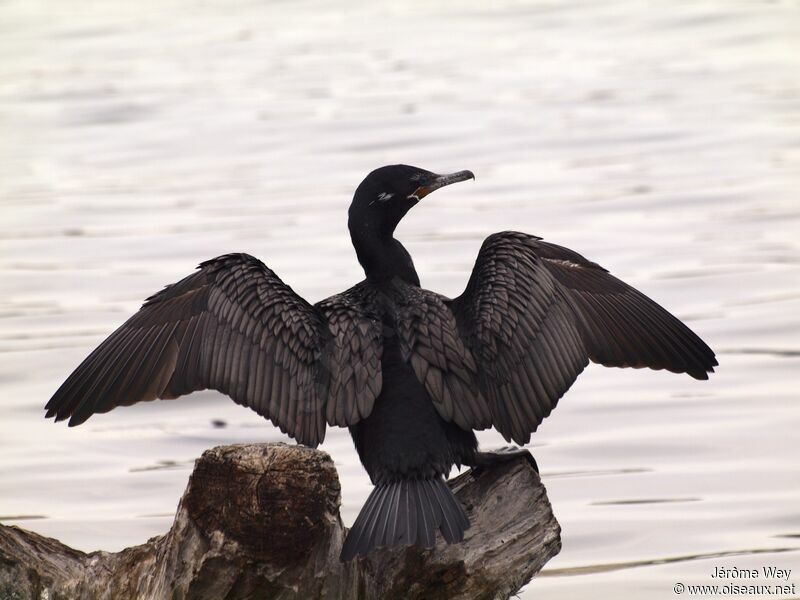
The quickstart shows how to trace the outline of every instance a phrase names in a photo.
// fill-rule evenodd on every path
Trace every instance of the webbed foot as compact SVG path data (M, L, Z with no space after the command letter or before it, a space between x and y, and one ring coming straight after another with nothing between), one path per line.
M476 452L474 462L472 465L474 475L479 475L481 471L485 468L505 463L523 456L538 474L539 471L537 462L528 449L507 446L494 451L482 452Z

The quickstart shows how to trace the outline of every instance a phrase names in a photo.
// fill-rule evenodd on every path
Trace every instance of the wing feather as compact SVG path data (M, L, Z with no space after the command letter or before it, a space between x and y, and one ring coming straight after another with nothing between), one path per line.
M455 419L451 410L442 400L444 393L437 377L422 368L443 367L441 380L445 381L459 368L466 368L467 380L477 382L481 399L489 408L491 423L507 438L524 444L591 360L607 366L661 369L687 373L698 379L706 379L717 362L711 349L680 321L650 299L575 252L520 232L502 232L485 239L464 294L446 304L463 345L457 353L456 365L436 357L442 353L434 338L419 340L423 327L416 327L411 364L434 398L434 404L445 419ZM458 417L472 428L486 427L485 419L461 410ZM447 321L447 317L433 312L426 321L427 329L432 331L432 319Z
M204 262L196 272L147 299L142 308L94 350L65 381L47 404L47 416L60 420L70 418L70 425L80 424L94 414L146 400L175 398L206 387L226 393L235 401L251 408L303 443L316 446L324 437L326 415L335 415L330 424L349 426L368 415L381 388L380 359L383 343L374 316L359 303L359 293L354 289L312 306L298 296L261 262L245 254L230 254ZM343 372L350 375L346 381L330 381Z
M455 316L447 305L447 299L437 294L396 280L392 301L392 319L397 325L397 333L401 343L401 354L410 364L417 378L425 387L438 411L444 419L454 422L464 429L482 429L491 426L491 417L486 399L482 397L478 382L480 377L475 359L459 333Z

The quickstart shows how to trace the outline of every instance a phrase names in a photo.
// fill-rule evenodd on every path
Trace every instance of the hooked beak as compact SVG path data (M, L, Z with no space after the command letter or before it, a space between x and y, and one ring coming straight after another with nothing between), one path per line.
M420 200L432 192L442 187L455 183L475 178L474 174L469 170L465 170L449 174L439 175L433 175L430 181L426 182L426 184L419 187L408 197Z

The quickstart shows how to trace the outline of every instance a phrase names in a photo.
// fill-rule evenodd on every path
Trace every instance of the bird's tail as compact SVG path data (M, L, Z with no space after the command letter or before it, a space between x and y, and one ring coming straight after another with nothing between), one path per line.
M434 479L416 480L405 480L380 485L374 488L345 539L340 557L341 561L348 561L358 555L365 555L373 549L382 546L403 546L417 544L429 547L434 546L436 530L440 530L448 544L463 541L464 532L470 525L468 518L443 478Z

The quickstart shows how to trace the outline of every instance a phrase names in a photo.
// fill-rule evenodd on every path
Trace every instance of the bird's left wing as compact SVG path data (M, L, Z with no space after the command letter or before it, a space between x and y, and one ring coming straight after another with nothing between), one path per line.
M420 289L422 316L407 321L406 354L419 379L424 382L441 416L465 428L481 429L493 424L505 437L523 445L591 360L607 366L665 369L704 379L717 363L712 350L683 323L647 297L573 251L519 232L502 232L488 237L482 246L465 292L452 301ZM458 396L453 381L465 392Z
M204 262L196 272L149 298L140 310L114 332L78 366L46 405L47 416L70 420L69 425L78 425L96 413L103 413L119 406L150 400L175 398L202 389L215 389L273 421L282 430L306 445L315 446L324 439L326 423L349 426L368 415L381 388L380 359L382 348L380 324L344 293L312 306L279 279L265 264L246 254L230 254Z
M479 384L492 416L492 424L507 439L523 444L530 440L530 435L547 416L589 362L578 324L557 284L530 244L535 238L522 234L506 232L491 235L482 245L466 290L450 304L466 345L473 352L479 368Z

